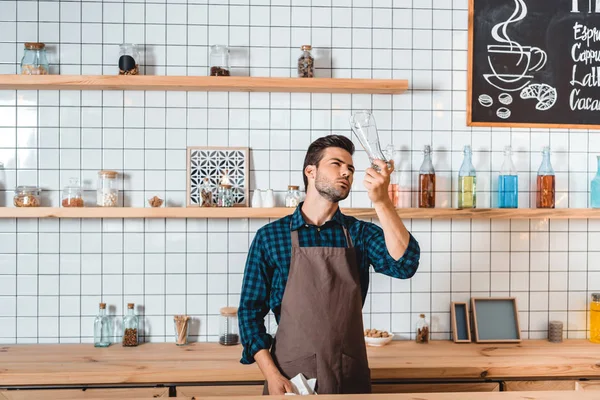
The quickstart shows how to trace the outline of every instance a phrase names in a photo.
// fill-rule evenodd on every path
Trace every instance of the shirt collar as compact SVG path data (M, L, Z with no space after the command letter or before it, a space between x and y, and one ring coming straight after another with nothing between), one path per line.
M291 220L291 230L297 230L301 227L307 225L307 223L304 218L301 212L301 208L304 202L301 202L296 209L292 215ZM344 216L341 212L339 207L338 207L331 220L336 222L342 226L345 226Z

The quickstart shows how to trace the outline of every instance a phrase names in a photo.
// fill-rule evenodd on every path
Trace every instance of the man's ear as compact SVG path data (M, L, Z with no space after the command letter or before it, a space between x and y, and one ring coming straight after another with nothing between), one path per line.
M309 181L312 180L316 179L316 171L317 169L315 165L308 165L304 170L304 172L307 177Z

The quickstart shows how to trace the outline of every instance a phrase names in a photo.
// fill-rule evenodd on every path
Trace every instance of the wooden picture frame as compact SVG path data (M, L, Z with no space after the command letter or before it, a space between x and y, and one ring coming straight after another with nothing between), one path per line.
M453 340L456 343L471 343L471 333L469 316L468 303L466 302L451 302L451 317Z
M188 146L186 150L186 207L200 207L198 189L203 179L208 178L213 194L213 201L216 202L217 190L223 175L227 172L232 188L234 196L234 207L249 207L249 147L222 147L200 146Z
M496 343L503 342L510 343L521 342L521 335L517 305L515 297L484 298L474 297L471 300L471 308L473 316L474 336L476 343Z

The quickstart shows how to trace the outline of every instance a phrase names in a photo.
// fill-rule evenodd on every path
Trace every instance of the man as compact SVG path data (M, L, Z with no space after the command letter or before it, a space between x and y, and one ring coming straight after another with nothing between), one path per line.
M388 196L389 177L391 172L382 160L375 161L381 172L367 168L364 183L383 229L374 224L343 215L337 204L349 195L355 170L352 160L355 145L345 136L331 135L316 140L310 145L305 158L303 171L307 199L297 207L293 215L282 218L259 229L249 251L243 282L238 314L243 352L241 362L245 364L257 363L265 378L265 394L279 395L292 391L290 380L300 372L308 379L317 378L316 391L320 394L353 393L371 393L371 384L363 331L362 310L369 283L369 265L373 265L375 271L400 279L410 278L417 271L420 253L418 244L399 218ZM264 319L271 308L279 325L275 340L266 333Z

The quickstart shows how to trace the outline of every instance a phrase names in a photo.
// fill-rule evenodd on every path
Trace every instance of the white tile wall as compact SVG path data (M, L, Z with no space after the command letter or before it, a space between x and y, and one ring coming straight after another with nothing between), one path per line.
M416 172L421 164L423 144L432 144L438 179L437 206L456 206L456 177L465 143L473 146L479 186L478 207L497 206L494 193L504 145L512 145L520 175L520 206L534 205L531 189L544 145L551 145L557 178L557 207L588 207L588 183L596 170L595 152L600 151L600 135L596 132L537 129L466 128L467 0L280 0L268 2L258 0L80 1L2 0L0 6L0 73L17 73L25 41L45 41L53 74L115 74L120 42L142 43L142 73L157 75L207 75L210 44L229 44L234 75L293 76L300 45L313 44L318 77L407 78L413 91L400 95L354 95L334 94L72 91L0 91L0 206L12 206L12 188L22 184L42 185L45 206L59 206L60 192L72 175L81 179L92 202L97 170L111 168L121 172L124 206L143 207L152 195L164 196L169 207L185 204L185 146L212 145L251 146L251 188L274 188L280 201L288 183L301 183L301 166L305 150L313 139L332 132L350 135L347 119L353 109L373 108L384 144L392 143L403 151L400 180L406 191L405 205L415 205ZM247 249L256 231L268 220L0 220L0 225L0 342L90 342L98 301L107 301L116 329L127 302L135 302L142 317L146 341L172 341L171 315L184 312L194 317L191 340L216 340L219 307L237 304ZM563 320L569 338L586 337L588 299L591 291L600 291L600 271L593 261L599 252L600 224L595 221L494 221L406 220L407 225L422 244L421 267L414 279L402 281L374 274L364 313L366 326L395 331L400 338L409 338L419 313L424 312L431 321L434 339L449 338L449 302L490 295L517 297L524 337L543 338L548 319ZM360 179L368 158L359 150L354 158L359 170L352 195L342 205L360 207L370 206Z

